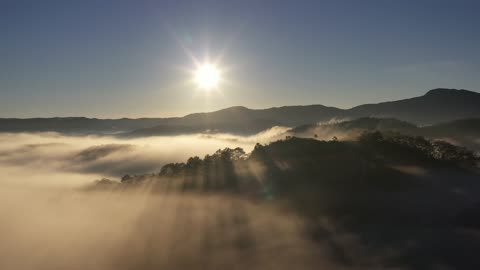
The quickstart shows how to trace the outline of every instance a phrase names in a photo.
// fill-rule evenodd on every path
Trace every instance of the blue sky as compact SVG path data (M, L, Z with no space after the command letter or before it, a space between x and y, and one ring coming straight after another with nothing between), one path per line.
M479 1L440 0L290 1L88 1L15 1L5 0L0 3L0 117L86 116L103 118L176 116L199 111L210 111L230 106L241 105L253 108L305 104L321 104L346 108L361 104L418 96L435 87L463 88L476 91L480 90L480 34ZM224 72L224 81L216 92L202 93L191 82L194 65L189 54L201 60L216 59Z

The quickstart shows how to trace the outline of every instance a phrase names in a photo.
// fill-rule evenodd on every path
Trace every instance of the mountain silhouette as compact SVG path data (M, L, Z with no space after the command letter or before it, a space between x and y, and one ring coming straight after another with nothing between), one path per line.
M195 113L180 117L165 118L115 119L100 119L79 117L59 118L42 118L22 119L6 118L0 119L0 132L27 132L50 131L66 133L106 133L110 134L122 133L126 136L141 136L170 135L203 132L224 132L240 134L253 134L275 126L286 126L293 127L337 119L353 119L367 117L395 118L418 125L429 125L437 123L469 118L480 118L480 93L464 90L440 88L428 91L425 95L408 99L371 104L366 104L347 109L343 109L321 105L293 106L287 106L264 109L251 109L241 106L232 107L208 113Z
M372 104L361 105L348 110L348 115L354 118L370 116L381 117L391 117L414 123L423 125L449 121L465 118L474 118L480 116L480 94L476 92L465 90L438 88L429 91L423 96L402 100Z
M403 123L402 131L406 129L411 129L417 125L427 125L467 118L480 118L480 94L473 91L437 88L429 91L423 96L402 100L357 106L347 110L319 105L297 106L288 106L257 110L239 106L208 113L201 113L191 114L176 120L176 124L182 127L194 127L192 132L213 131L243 134L252 134L277 125L293 127L328 121L334 119L353 119L369 117L396 118L410 123ZM134 136L147 136L169 134L174 134L177 127L170 125L138 130L128 134ZM398 127L401 123L390 123ZM386 121L382 121L382 125L388 125Z

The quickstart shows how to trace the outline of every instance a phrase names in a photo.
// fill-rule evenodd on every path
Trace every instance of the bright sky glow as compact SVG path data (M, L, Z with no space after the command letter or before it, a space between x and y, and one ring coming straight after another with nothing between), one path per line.
M195 82L200 89L205 90L211 90L217 88L220 80L221 78L221 74L219 69L215 66L211 64L207 63L208 64L203 64L197 67L196 71L195 72Z

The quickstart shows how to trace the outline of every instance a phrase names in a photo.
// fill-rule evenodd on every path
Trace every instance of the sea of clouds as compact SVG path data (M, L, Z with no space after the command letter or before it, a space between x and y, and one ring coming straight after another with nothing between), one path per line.
M83 187L102 177L116 178L124 174L156 172L167 162L181 162L194 155L202 156L226 147L241 147L250 152L258 141L264 144L286 130L282 128L276 128L256 136L242 137L227 134L211 135L200 134L169 137L155 137L139 139L122 139L106 136L67 136L55 133L34 133L0 134L0 251L2 255L0 269L103 269L281 269L316 269L320 266L329 267L334 264L327 259L328 250L315 247L312 242L303 236L303 220L295 215L268 204L259 204L232 196L155 193L142 189L127 191L86 191Z

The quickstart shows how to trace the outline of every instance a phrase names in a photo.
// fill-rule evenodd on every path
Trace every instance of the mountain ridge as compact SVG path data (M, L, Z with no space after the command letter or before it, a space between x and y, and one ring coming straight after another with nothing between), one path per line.
M15 118L0 118L0 132L14 132L47 131L70 133L126 133L135 131L139 134L149 134L148 129L153 132L149 135L176 134L175 127L181 127L183 131L200 132L208 130L218 132L229 132L241 134L252 134L279 125L294 127L334 119L352 119L366 117L394 118L420 125L426 125L468 118L475 118L480 117L480 93L463 89L436 88L428 91L424 95L406 99L359 105L348 109L344 109L317 104L285 106L260 109L251 109L244 106L234 106L211 112L190 113L182 117L154 118L134 118L104 119L80 117L29 118L25 119Z

